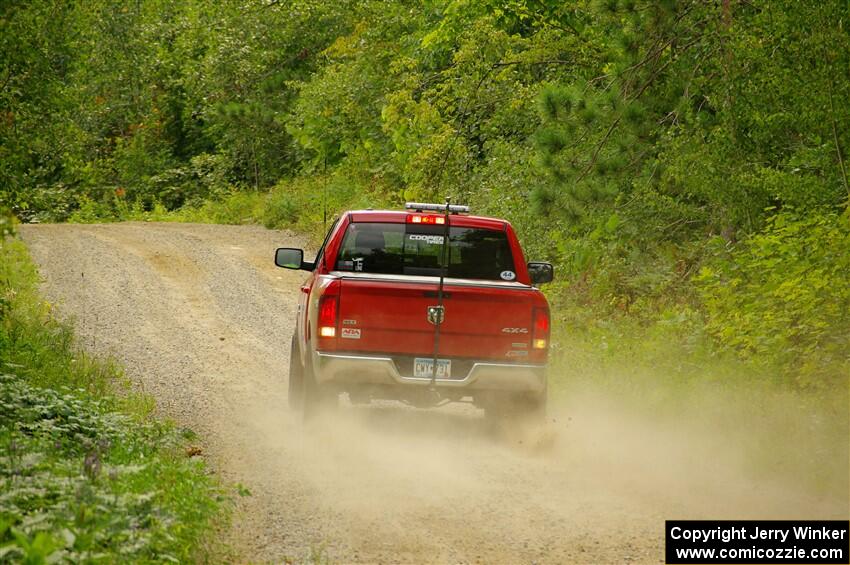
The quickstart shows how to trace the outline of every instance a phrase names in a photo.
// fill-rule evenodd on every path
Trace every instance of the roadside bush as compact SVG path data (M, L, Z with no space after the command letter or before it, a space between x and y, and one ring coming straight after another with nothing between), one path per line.
M7 209L0 208L0 240L15 233L15 228L16 220Z
M778 213L769 220L765 229L732 248L717 240L714 259L702 269L698 278L699 289L708 316L706 328L716 339L748 356L758 356L785 364L798 370L798 384L805 386L827 384L820 381L847 376L850 365L847 342L850 331L850 286L847 282L850 271L850 223L847 216L829 210L801 215L792 210Z
M34 187L28 194L27 209L20 211L19 215L22 221L65 221L72 212L77 208L79 197L79 192L61 182L52 185Z
M233 191L219 199L206 202L201 207L196 209L198 214L189 213L187 217L190 221L208 221L213 223L232 224L259 223L262 217L264 198L265 194L257 192L247 192Z
M227 188L227 181L225 177L223 156L217 155L202 154L192 158L187 165L170 168L150 178L150 183L155 202L170 210L174 210L183 206L200 206L208 199L215 198L223 195Z
M6 456L0 459L0 478L4 493L0 499L0 561L8 559L32 562L66 560L76 563L90 559L151 560L184 560L192 557L192 543L201 534L218 507L210 481L198 463L184 459L177 448L181 442L174 430L161 424L140 422L108 409L108 403L78 397L69 389L59 391L35 387L14 374L0 374L0 444L7 446Z
M114 172L111 178L116 186L123 187L130 199L142 201L148 207L158 196L157 190L161 188L153 180L157 175L174 167L175 163L161 136L161 126L146 128L142 124L132 127L133 133L127 137L116 137L110 163Z
M320 243L335 217L342 211L372 207L398 207L400 202L392 202L393 191L376 177L354 175L342 168L333 174L298 177L281 182L270 191L262 203L260 219L267 228L285 228L294 229L306 234L316 243Z
M95 223L117 219L113 206L108 202L98 201L84 195L78 199L78 208L68 216L67 221L74 223Z
M270 193L266 201L263 213L263 225L269 229L277 228L290 227L298 220L299 214L299 207L292 194L284 191Z

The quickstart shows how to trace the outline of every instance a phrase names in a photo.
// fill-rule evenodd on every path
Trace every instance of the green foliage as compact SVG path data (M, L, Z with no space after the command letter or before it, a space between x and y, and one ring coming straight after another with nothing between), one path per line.
M540 102L543 125L537 136L541 159L558 191L552 205L593 216L600 202L633 202L632 209L657 223L650 234L657 239L666 225L733 232L757 230L768 215L764 209L776 204L811 207L840 205L849 196L842 154L849 142L850 112L835 103L837 94L846 96L850 82L835 79L848 64L848 37L837 23L847 6L835 1L819 7L777 3L758 8L747 5L648 4L640 10L615 2L602 4L591 13L598 31L607 33L612 40L592 67L566 83L551 84L541 89Z
M123 382L120 369L112 363L100 361L77 349L71 330L51 317L50 306L37 296L38 275L21 242L5 238L0 245L0 373L0 561L35 563L90 560L147 562L184 561L201 558L207 550L209 531L223 514L223 493L207 474L201 464L183 455L184 439L173 427L151 419L152 406L149 398L116 390Z
M830 386L832 379L840 382L850 374L850 356L847 350L847 339L850 334L850 287L846 283L850 268L850 222L846 216L830 212L804 214L783 212L772 217L762 231L749 237L732 251L718 241L715 259L702 268L698 278L699 288L707 313L706 329L721 342L747 355L773 359L797 371L802 384L808 386Z
M16 219L12 216L10 212L4 209L0 208L0 240L4 239L15 234Z
M179 221L230 224L260 223L264 212L265 194L252 192L232 191L218 199L205 201L199 208L184 208L169 216L172 220ZM166 219L143 214L140 219Z
M299 214L299 206L293 197L290 193L281 191L282 192L274 192L269 195L263 214L263 225L270 228L289 226L293 225L297 221Z
M136 561L149 560L187 559L218 508L214 487L199 465L182 457L178 449L180 442L172 429L153 423L141 423L119 413L109 411L107 404L89 399L85 392L60 391L35 387L14 374L0 375L0 405L4 406L0 422L0 442L6 455L0 460L0 477L5 493L0 502L0 522L8 524L6 531L0 531L0 557L11 560L44 558L77 561L100 555Z
M173 210L185 206L200 206L205 200L219 197L228 190L228 183L223 174L222 156L218 155L201 154L191 158L188 164L160 171L149 179L151 193L148 197L148 204L155 202Z

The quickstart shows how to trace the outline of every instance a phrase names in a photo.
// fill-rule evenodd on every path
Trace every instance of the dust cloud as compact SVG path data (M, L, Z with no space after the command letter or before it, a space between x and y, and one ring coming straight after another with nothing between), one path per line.
M294 450L313 493L317 511L330 519L329 537L314 542L332 558L345 560L424 562L658 562L662 557L664 519L839 519L848 516L848 449L846 417L840 412L828 418L795 396L760 390L730 392L697 386L649 404L588 382L568 387L550 407L550 417L544 426L493 425L476 409L458 404L426 411L388 402L359 407L343 402L339 409L312 423L288 422L301 431L281 433L280 441L298 443Z

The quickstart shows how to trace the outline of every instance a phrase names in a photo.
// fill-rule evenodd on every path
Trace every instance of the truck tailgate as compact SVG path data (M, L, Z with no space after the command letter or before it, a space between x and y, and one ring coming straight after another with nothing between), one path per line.
M436 326L427 320L427 308L438 304L437 285L432 277L336 273L341 276L339 351L429 356L433 353ZM531 287L519 283L452 279L445 279L444 294L444 321L441 327L439 355L443 357L523 361L528 357L531 344L533 296Z

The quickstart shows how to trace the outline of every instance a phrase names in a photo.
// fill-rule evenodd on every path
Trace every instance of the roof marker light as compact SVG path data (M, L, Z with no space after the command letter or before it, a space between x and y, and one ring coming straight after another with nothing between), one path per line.
M405 204L405 209L419 211L446 212L446 204L426 203L409 202ZM470 211L470 207L466 205L449 205L447 210L451 213L464 213L468 214Z

